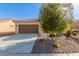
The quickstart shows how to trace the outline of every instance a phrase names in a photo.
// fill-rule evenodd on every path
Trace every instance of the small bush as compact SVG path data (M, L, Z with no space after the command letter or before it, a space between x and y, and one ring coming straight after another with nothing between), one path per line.
M66 36L66 33L62 34L65 36Z
M49 37L53 37L53 35L51 34L49 34Z
M60 44L59 43L55 43L52 45L56 48L59 48L60 46Z
M49 34L49 37L55 37L55 34Z
M74 31L73 33L74 37L76 34Z
M66 33L66 37L70 37L71 33L71 31L67 31Z

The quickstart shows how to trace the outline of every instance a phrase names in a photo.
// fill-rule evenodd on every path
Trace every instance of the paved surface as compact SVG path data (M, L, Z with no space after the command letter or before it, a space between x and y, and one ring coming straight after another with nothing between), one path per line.
M0 56L79 56L79 53L75 53L63 54L31 54L32 49L36 39L37 39L37 34L19 34L10 36L0 37Z
M36 39L37 39L37 34L18 34L10 36L0 37L0 55L15 55L20 54L21 55L26 54L30 54L31 52Z

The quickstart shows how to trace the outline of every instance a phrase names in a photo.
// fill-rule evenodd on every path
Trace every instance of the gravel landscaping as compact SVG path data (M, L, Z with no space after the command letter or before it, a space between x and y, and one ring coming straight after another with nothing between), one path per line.
M66 40L66 37L62 36L64 37L59 37L56 39L55 40L56 42L60 44L60 47L58 48L56 48L53 46L54 40L48 38L43 38L43 36L38 36L38 38L35 43L33 47L32 53L37 54L45 54L52 53L50 54L60 53L58 54L62 53L60 54L69 53L78 53L79 51L79 45L76 41L72 40L74 39ZM41 37L41 38L40 39L40 37Z

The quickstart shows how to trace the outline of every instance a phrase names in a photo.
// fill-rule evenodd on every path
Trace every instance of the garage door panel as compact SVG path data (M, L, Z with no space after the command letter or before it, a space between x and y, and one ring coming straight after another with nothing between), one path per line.
M39 32L38 25L19 25L19 33L38 33Z

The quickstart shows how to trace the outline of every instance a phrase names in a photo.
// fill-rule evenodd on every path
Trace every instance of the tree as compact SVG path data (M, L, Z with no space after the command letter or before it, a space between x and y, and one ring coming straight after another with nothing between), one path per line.
M73 4L71 3L62 3L61 6L61 10L63 11L64 15L63 15L65 20L67 23L67 29L66 27L65 32L70 32L68 31L72 32L72 25L74 17L73 14Z
M45 33L53 33L51 34L62 33L67 27L67 21L64 19L63 14L61 11L60 6L60 4L56 3L52 3L54 4L43 4L40 11L40 17L39 15L40 23L42 28Z

